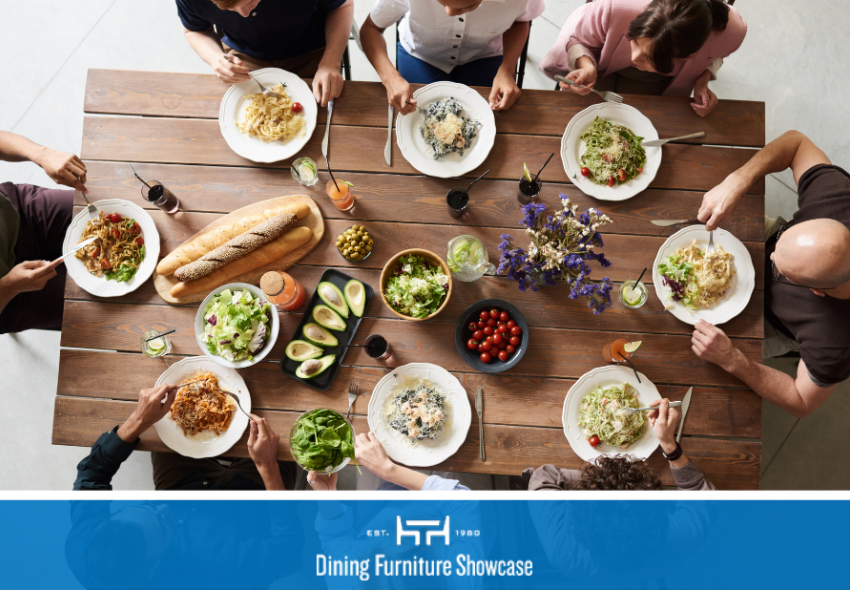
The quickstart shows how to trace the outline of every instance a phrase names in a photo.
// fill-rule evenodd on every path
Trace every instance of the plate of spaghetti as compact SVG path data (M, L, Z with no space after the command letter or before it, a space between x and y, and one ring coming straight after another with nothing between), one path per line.
M302 149L315 131L318 108L310 87L295 74L276 68L265 68L251 72L267 89L280 95L276 97L263 95L257 83L252 80L233 85L227 91L221 101L219 117L221 132L231 149L239 155L255 162L271 163L292 157Z
M178 390L175 400L168 414L155 424L156 431L163 443L176 452L188 457L203 458L219 456L227 451L240 439L248 425L248 417L239 410L233 398L222 392L230 391L238 395L243 408L251 412L251 399L244 381L234 370L226 369L203 357L190 357L172 365L157 379L156 386L164 383L179 384L194 382Z
M745 245L726 230L716 229L714 235L715 251L712 255L706 251L710 235L703 226L688 226L670 237L660 248L653 266L653 280L658 298L672 314L682 321L694 325L700 318L715 325L727 322L742 312L750 300L755 284L755 271L751 256Z
M152 275L159 256L159 235L152 218L145 210L130 202L117 199L107 199L93 203L100 213L94 220L85 208L75 216L68 228L63 245L63 252L71 251L79 242L91 237L97 238L93 243L65 259L68 274L81 288L94 295L102 297L112 297L124 295L137 289Z

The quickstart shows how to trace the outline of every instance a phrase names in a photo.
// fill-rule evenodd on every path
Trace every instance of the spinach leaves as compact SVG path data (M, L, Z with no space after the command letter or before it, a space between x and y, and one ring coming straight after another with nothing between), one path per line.
M291 450L296 461L305 469L317 471L330 471L340 465L347 456L356 466L352 430L340 414L332 410L326 409L318 409L304 415L298 422L290 441Z

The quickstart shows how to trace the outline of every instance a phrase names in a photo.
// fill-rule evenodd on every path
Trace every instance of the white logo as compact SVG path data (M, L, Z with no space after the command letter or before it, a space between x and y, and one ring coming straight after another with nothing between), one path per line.
M442 530L428 530L426 533L426 545L430 546L432 538L437 537L443 537L447 546L450 544L450 537L449 533L450 519L447 515ZM402 545L402 537L414 537L416 547L420 545L420 531L412 530L405 530L402 524L401 516L397 516L397 545ZM437 527L441 524L439 520L406 520L404 524L408 527Z

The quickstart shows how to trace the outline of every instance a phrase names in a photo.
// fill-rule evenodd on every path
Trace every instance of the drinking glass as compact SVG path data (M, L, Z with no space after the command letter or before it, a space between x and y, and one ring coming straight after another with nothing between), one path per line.
M291 175L296 181L305 186L314 186L318 181L318 176L316 163L310 157L302 157L295 160L291 165Z
M152 203L168 214L174 214L178 212L180 207L180 203L176 196L166 187L159 181L155 180L151 180L147 183L150 187L143 185L141 191L142 197L146 200Z
M147 331L140 339L140 349L142 353L151 358L154 358L166 355L171 351L171 343L167 336L163 335L158 331ZM145 342L150 339L154 339L147 342ZM159 338L154 337L159 336Z
M472 282L486 275L496 275L496 268L489 260L488 254L482 242L473 236L467 235L461 235L451 240L448 244L447 262L453 277L462 282Z

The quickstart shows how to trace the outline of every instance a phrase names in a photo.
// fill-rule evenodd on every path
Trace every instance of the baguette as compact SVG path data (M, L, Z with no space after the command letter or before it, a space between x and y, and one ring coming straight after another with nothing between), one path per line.
M300 221L310 214L310 207L304 203L295 203L285 206L269 209L257 214L247 216L233 223L221 226L203 234L177 248L162 259L156 267L156 271L159 275L168 276L174 273L178 268L196 260L244 232L282 213L289 212L295 214Z
M183 282L196 280L205 276L227 264L239 259L281 236L294 226L298 221L297 217L291 213L286 212L260 224L237 236L223 245L206 254L199 259L181 267L173 274L178 280Z
M282 257L308 242L312 239L313 233L311 229L306 227L296 227L278 238L249 254L230 263L202 278L194 281L178 283L171 288L170 293L172 297L178 298L193 294L201 291L214 289L241 275L266 265Z

